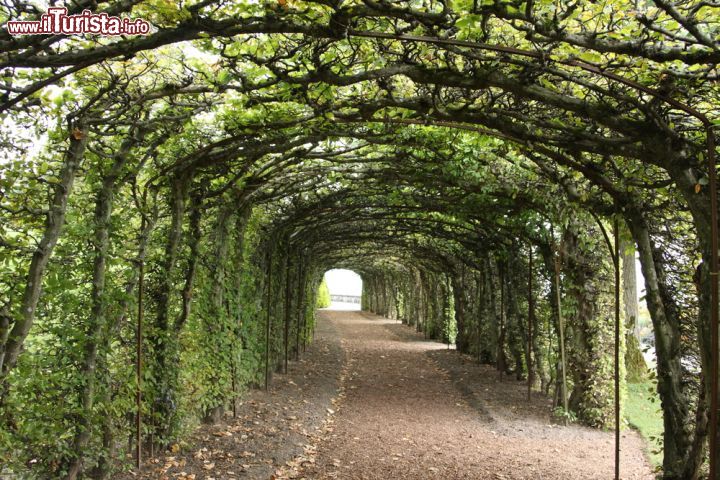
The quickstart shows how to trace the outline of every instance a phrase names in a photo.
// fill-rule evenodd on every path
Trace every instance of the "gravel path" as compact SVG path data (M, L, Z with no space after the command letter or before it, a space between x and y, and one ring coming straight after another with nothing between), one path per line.
M331 312L328 316L342 338L348 360L347 373L343 382L344 393L332 423L319 446L315 462L303 471L306 478L381 479L608 479L613 477L613 436L609 433L575 426L567 427L549 424L549 402L540 394L527 406L525 384L508 379L501 382L493 368L479 367L441 344L426 341L407 326L373 315L357 312ZM622 479L653 479L642 451L644 443L632 432L625 432L623 440Z
M506 378L502 382L494 368L479 365L438 343L427 341L405 325L363 312L320 311L316 339L299 363L292 363L289 375L276 375L270 392L252 390L239 408L237 419L228 418L221 424L199 428L183 451L157 457L146 465L142 476L130 475L120 478L199 480L242 479L424 479L505 479L552 480L610 479L613 475L613 434L576 426L552 425L548 400L538 393L528 404L525 384ZM644 443L633 431L623 433L622 479L654 479L643 453Z

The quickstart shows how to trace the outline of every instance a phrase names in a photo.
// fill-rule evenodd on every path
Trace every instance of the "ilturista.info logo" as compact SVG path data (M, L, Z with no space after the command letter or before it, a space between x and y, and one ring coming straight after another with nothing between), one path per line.
M40 20L34 21L27 21L13 20L7 22L6 27L9 34L14 36L27 35L56 35L93 34L107 36L134 35L147 35L151 29L150 23L143 19L133 19L111 16L106 13L96 14L86 10L79 14L68 15L68 8L54 7L48 9L46 13L41 16Z

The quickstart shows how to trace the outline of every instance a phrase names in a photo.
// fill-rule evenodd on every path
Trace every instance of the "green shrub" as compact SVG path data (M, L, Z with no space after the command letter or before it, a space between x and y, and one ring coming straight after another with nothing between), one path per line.
M325 279L323 279L320 284L318 288L317 298L316 303L316 308L326 308L330 306L331 302L330 293L326 283Z

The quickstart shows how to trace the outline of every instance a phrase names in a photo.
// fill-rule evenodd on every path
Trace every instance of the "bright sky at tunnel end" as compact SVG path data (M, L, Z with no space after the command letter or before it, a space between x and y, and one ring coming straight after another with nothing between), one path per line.
M325 274L325 279L331 295L361 296L362 291L362 281L359 275L351 270L343 269L330 269Z

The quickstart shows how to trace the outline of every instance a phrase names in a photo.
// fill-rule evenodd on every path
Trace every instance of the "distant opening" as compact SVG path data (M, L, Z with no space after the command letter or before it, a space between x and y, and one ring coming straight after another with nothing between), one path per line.
M324 276L327 285L331 296L331 304L329 309L338 310L361 310L362 280L358 274L350 270L344 269L333 269L327 271Z

